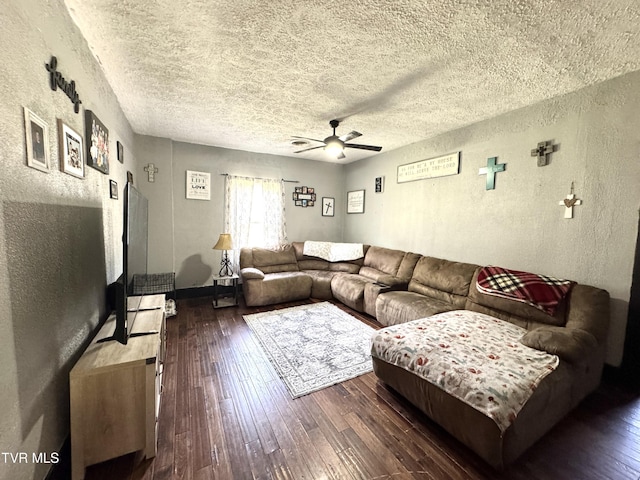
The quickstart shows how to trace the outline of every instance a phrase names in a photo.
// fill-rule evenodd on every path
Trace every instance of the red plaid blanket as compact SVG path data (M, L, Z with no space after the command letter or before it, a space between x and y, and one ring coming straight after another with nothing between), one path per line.
M477 283L478 290L484 293L525 303L541 310L550 315L554 315L561 300L569 293L575 282L521 271L509 270L500 267L488 266L482 268L478 274Z

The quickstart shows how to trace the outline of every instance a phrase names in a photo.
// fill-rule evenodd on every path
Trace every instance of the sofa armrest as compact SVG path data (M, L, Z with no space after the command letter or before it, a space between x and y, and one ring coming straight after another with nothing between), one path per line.
M247 268L243 268L240 272L243 279L260 279L260 280L264 279L265 275L262 271L256 268L252 267L248 267Z
M598 343L595 337L590 333L584 330L553 326L543 326L531 330L520 339L521 343L529 347L559 356L561 359L573 364L580 363L589 358L598 347Z

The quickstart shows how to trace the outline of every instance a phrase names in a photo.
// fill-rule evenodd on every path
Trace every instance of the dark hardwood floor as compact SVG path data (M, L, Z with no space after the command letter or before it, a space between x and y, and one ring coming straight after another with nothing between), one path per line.
M495 471L382 383L371 373L297 399L293 401L242 319L243 314L269 310L273 307L258 309L241 307L213 310L210 298L178 300L178 315L168 319L168 345L164 381L164 394L160 411L158 453L155 459L138 461L133 454L87 468L86 480L139 479L154 480L177 479L508 479L640 479L640 395L614 383L606 382L565 419L504 472ZM376 328L380 327L370 317L340 307ZM284 307L305 302L277 306Z

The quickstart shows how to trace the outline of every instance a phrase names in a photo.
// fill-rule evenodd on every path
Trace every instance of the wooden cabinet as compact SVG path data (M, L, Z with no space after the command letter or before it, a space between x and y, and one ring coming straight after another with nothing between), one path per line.
M128 313L129 325L133 321L132 333L155 332L148 335L130 337L126 346L114 341L100 343L97 341L113 334L116 314L112 314L70 372L70 404L72 480L83 480L86 466L140 450L146 458L155 457L157 446L157 422L162 386L162 372L165 348L165 294L128 298L129 309L139 309Z

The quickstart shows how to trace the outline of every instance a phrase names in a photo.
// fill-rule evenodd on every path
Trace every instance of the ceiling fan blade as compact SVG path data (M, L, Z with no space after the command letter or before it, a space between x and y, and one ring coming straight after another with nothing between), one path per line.
M291 138L295 138L302 139L310 140L322 143L324 143L324 141L322 140L315 139L307 137L299 136L291 136Z
M345 147L360 149L365 150L377 151L381 151L383 147L377 146L355 144L345 143Z
M300 153L321 148L324 148L325 146L326 145L322 145L318 146L312 147L297 151L293 152L294 153Z
M351 131L350 133L340 136L339 139L344 142L347 142L362 135L362 134L356 131Z

